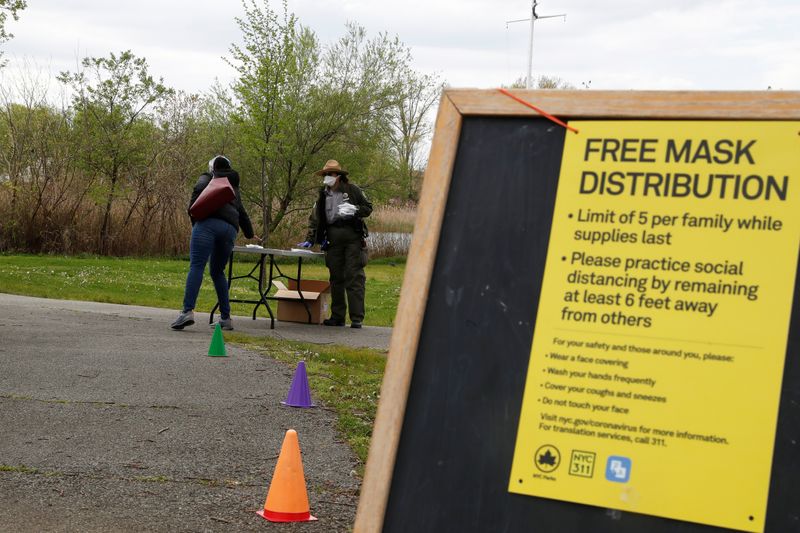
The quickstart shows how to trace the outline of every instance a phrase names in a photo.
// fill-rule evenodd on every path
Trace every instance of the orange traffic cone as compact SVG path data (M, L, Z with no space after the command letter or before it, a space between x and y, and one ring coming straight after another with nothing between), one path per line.
M310 511L298 437L295 430L289 429L286 433L265 502L264 509L256 512L262 517L273 522L287 522L314 521L318 519L310 515Z

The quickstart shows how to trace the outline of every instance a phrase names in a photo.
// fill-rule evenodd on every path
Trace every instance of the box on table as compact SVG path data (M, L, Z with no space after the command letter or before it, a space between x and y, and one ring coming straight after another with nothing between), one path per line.
M308 314L305 306L297 290L298 286L296 280L289 280L289 286L284 285L281 281L273 280L273 284L278 289L273 296L278 299L277 316L278 321L286 321L308 323ZM330 313L330 282L320 280L301 280L300 288L311 315L311 323L320 324Z

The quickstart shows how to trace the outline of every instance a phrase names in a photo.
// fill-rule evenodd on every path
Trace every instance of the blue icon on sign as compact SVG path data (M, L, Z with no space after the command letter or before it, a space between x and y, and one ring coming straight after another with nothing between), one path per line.
M624 483L629 481L631 468L631 459L626 457L618 456L609 456L606 467L606 479L610 481Z

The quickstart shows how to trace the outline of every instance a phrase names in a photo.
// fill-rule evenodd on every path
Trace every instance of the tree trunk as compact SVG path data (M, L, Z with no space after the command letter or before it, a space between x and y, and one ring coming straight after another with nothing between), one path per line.
M269 176L267 170L267 158L263 155L261 158L261 174L260 178L262 213L262 222L263 230L262 235L263 245L267 247L270 235L271 207L271 196L269 190Z
M100 248L99 253L104 256L108 251L108 245L111 223L110 216L117 179L117 169L115 167L112 173L111 180L111 185L107 199L100 235Z

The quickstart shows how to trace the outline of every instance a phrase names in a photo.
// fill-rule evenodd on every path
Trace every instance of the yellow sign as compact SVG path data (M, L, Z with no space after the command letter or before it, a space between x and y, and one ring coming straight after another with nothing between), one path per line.
M800 236L800 122L572 121L580 133L567 135L510 481L509 491L754 532L763 531Z

